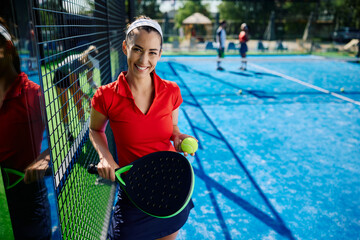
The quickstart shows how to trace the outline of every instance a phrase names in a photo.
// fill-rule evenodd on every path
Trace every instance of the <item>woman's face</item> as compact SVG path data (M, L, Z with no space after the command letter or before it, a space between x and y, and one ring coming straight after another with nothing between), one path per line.
M148 77L155 68L158 60L160 59L162 51L161 48L161 38L159 34L155 31L148 32L144 30L133 29L135 36L126 43L124 40L123 45L123 52L127 55L128 69L128 75L132 77L140 78L144 77Z

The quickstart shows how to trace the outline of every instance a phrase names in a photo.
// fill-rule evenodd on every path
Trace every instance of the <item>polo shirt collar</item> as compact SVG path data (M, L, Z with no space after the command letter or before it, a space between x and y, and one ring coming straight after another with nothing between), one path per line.
M127 74L127 70L123 72L122 71L118 78L117 89L117 93L122 96L125 97L133 99L133 96L125 76ZM152 75L152 80L154 81L155 93L155 98L156 98L158 94L166 89L166 85L164 81L155 73L155 70L154 70L151 75Z
M12 84L12 85L6 95L4 100L5 100L17 97L22 94L20 93L22 92L25 79L27 79L27 75L25 73L21 72L16 78Z

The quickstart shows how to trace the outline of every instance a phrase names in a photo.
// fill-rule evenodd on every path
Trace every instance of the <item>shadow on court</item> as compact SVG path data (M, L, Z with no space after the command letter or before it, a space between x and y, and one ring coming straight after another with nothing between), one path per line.
M199 133L205 133L211 138L221 141L226 147L226 151L230 153L250 183L255 192L259 195L272 215L270 215L257 207L253 204L239 196L208 175L205 171L201 159L199 158L199 154L195 155L196 162L198 167L194 167L194 171L197 177L204 182L218 221L221 228L224 239L234 239L231 234L232 230L228 226L228 219L224 217L224 213L221 209L221 205L216 198L214 191L218 192L237 206L241 208L285 238L290 239L295 239L291 231L286 225L278 213L274 208L242 161L237 155L232 147L196 99L187 85L178 72L181 71L195 72L200 75L205 76L211 79L238 89L238 86L235 85L214 77L209 74L200 72L189 68L182 64L171 62L167 62L167 76L172 75L170 79L177 79L181 88L187 91L189 95L184 102L197 110L203 119L205 119L204 125L210 126L211 131L205 130L202 126L198 126L195 120L190 117L186 108L182 108L182 111L195 137L199 139ZM248 91L248 93L258 98L272 98L272 96L268 96L265 92L257 91ZM201 141L199 144L199 149L204 149Z
M241 76L250 77L261 77L266 76L275 77L279 77L279 76L272 74L264 72L259 72L248 70L244 71L239 71L241 72L232 71L226 71L226 72L237 75Z
M210 74L199 71L182 64L175 62L168 62L169 65L172 70L172 71L176 73L175 68L180 68L180 71L191 72L192 72L198 75L203 76L207 78L220 83L231 87L235 89L241 89L238 85L230 83L222 79L215 77ZM274 99L277 97L267 94L266 91L260 90L243 90L243 92L253 96L259 99ZM254 75L245 73L246 72L239 72L227 71L227 72L238 75L243 76L250 77L254 77ZM279 78L280 77L272 74L271 74L256 72L252 72L256 75L259 75L275 77ZM182 82L182 86L186 86L185 83ZM173 75L177 76L179 75L175 74ZM192 104L190 103L190 105L194 105ZM190 91L189 88L188 91Z

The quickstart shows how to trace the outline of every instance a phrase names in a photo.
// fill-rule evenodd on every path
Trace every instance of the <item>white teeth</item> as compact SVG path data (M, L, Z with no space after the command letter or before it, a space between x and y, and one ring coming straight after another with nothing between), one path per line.
M137 65L135 66L141 70L144 70L148 67L141 67Z

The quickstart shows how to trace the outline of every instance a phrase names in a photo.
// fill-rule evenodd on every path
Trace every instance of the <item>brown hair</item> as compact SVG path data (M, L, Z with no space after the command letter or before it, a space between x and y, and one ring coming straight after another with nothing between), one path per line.
M141 27L137 27L137 29L142 30L144 30L148 32L149 33L153 31L154 31L160 36L161 40L161 50L162 48L163 42L162 38L160 34L155 28L148 26L139 26ZM134 32L132 31L127 34L125 39L126 43L132 40L134 36ZM139 15L134 21L141 19L143 19L152 20L152 19L146 16L142 15ZM126 30L125 33L129 28L131 24L132 23L127 24Z
M13 42L7 40L4 36L0 34L0 46L4 47L4 54L8 54L12 55L13 63L14 68L18 74L21 73L20 66L20 60L19 55L14 45L13 46ZM8 32L10 35L10 32L5 20L4 19L0 17L0 23ZM13 40L13 36L11 36L12 38Z

